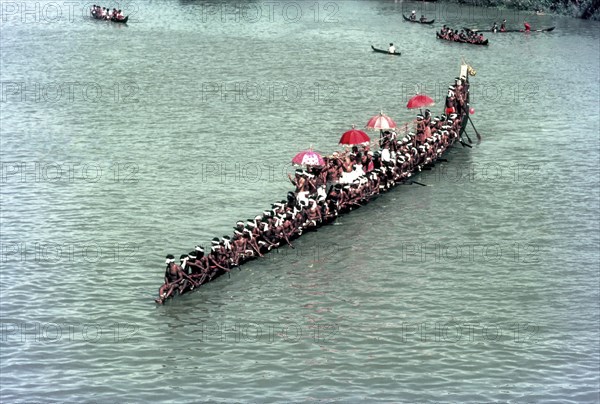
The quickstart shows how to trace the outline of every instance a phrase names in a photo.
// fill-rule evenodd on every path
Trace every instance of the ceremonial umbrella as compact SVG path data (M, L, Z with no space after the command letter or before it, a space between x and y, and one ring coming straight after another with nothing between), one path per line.
M396 128L396 123L388 116L381 112L377 115L372 117L368 122L366 126L367 128L385 130L389 129Z
M352 129L343 133L342 137L340 139L339 144L355 145L371 141L369 137L365 132L361 130L355 129L355 125L352 125Z
M366 126L367 128L376 129L380 129L380 139L383 135L383 130L386 130L396 128L396 123L388 116L381 112L377 115L372 117L368 122Z
M321 155L309 149L310 150L300 152L292 159L292 163L300 165L313 166L321 166L326 165Z
M407 106L408 109L411 109L427 107L435 105L435 103L433 99L428 96L424 94L417 94L408 101Z

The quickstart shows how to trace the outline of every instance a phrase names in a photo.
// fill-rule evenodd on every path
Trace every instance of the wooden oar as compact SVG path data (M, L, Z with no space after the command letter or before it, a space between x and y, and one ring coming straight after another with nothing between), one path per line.
M411 183L412 184L416 184L421 186L425 186L424 187L428 185L412 180Z
M472 146L466 143L461 139L459 140L462 146L465 147L472 148Z
M467 138L469 143L472 143L472 141L468 135L466 131L466 130L463 132Z
M475 131L478 141L481 141L482 139L481 135L479 133L475 127L469 115L468 118L468 119L472 126Z

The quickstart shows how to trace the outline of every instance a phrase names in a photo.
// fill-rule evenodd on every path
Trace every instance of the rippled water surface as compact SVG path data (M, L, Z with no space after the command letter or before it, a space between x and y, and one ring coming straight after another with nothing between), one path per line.
M2 402L537 402L598 402L599 385L599 38L599 23L548 16L534 16L452 5L377 1L303 2L247 2L162 1L127 5L131 21L125 26L82 18L78 2L71 17L66 4L42 1L22 15L22 3L1 1L1 223L2 229L0 398ZM164 255L188 252L194 245L231 232L235 221L255 216L292 188L285 177L292 155L308 146L324 152L336 150L339 136L353 124L361 127L381 109L402 123L415 116L403 106L417 90L433 96L440 111L446 86L457 74L462 56L478 71L472 81L473 121L484 141L447 152L446 161L416 178L429 186L402 186L339 220L294 242L295 249L283 248L160 308L152 302L162 281ZM441 42L433 34L442 25L483 27L506 16L516 27L526 18L535 27L557 26L553 33L491 35L489 48ZM433 27L404 23L400 14L423 6L436 21ZM394 41L402 57L372 53L370 45L384 47Z

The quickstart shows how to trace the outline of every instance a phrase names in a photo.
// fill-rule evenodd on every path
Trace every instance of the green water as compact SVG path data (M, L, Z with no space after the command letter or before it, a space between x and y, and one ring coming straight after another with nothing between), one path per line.
M553 33L489 35L489 48L436 41L434 31L442 25L488 26L491 11L441 3L426 9L437 20L432 28L405 23L400 15L423 4L385 1L283 2L269 10L269 3L156 2L121 6L132 17L126 26L82 18L79 2L71 19L64 3L40 2L23 15L20 3L1 1L1 183L2 269L0 273L1 352L0 395L2 402L584 402L598 402L599 195L598 178L599 24L549 16L527 17L533 27L557 26ZM231 232L236 220L255 216L292 188L285 175L296 152L312 146L323 153L337 150L338 137L355 123L360 128L381 109L401 123L415 116L404 105L416 91L426 92L438 102L432 110L441 112L446 85L456 77L462 56L478 71L472 82L473 120L484 141L448 152L446 162L416 178L429 187L402 186L360 209L278 251L165 306L156 308L153 300L162 281L164 255L189 252L194 245ZM393 41L402 54L401 58L372 53L370 45L382 47ZM521 20L511 11L508 17L517 26Z

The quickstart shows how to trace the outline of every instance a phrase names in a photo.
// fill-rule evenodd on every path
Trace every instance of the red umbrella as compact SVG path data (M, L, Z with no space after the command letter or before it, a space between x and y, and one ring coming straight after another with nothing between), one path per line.
M293 164L312 166L319 166L326 165L321 155L309 149L309 150L298 153L292 160Z
M370 141L369 136L363 131L356 129L354 125L352 125L352 129L343 133L343 134L338 144L345 144L352 145L364 143Z
M367 128L378 129L382 130L395 128L396 124L390 117L380 112L381 113L371 118L368 122L366 126Z
M428 96L423 94L417 94L409 100L407 104L407 108L410 109L420 108L432 106L435 104L434 100Z

